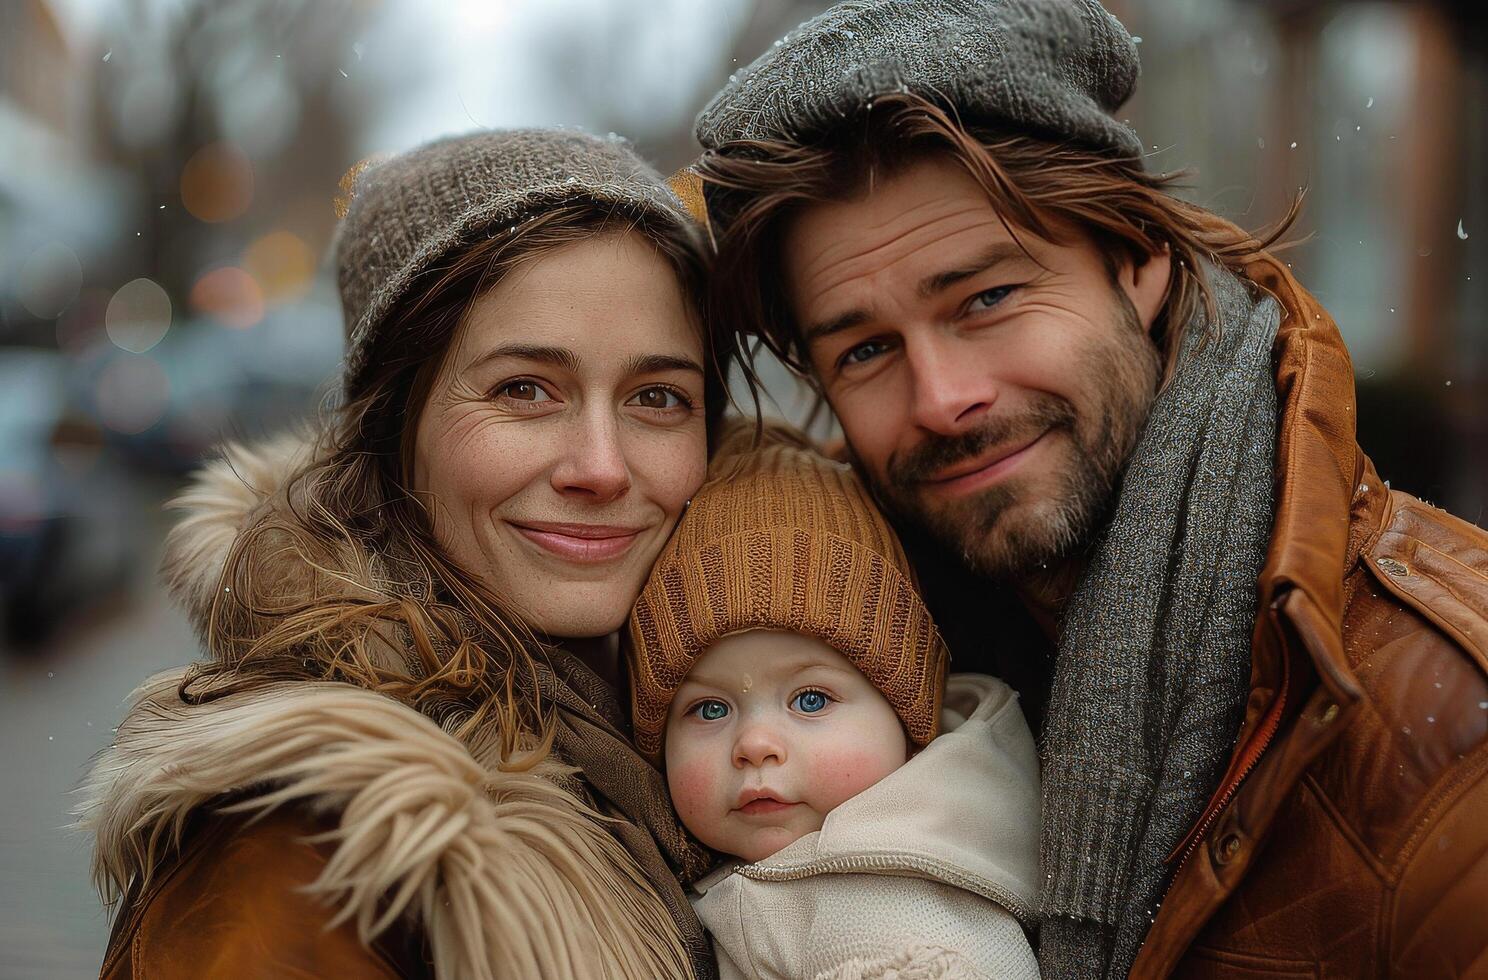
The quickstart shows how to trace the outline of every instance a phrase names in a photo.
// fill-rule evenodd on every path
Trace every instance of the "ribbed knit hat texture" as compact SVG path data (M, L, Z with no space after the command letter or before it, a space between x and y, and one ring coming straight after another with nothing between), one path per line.
M706 150L732 141L766 139L803 142L842 123L878 95L907 91L954 108L962 123L997 125L1073 142L1124 157L1140 157L1141 145L1132 129L1111 116L1131 94L1140 68L1135 44L1125 28L1095 0L844 0L786 35L752 64L736 74L696 119L696 137Z
M844 655L885 695L915 745L926 745L936 734L949 653L913 582L912 570L899 541L850 467L819 455L792 433L770 428L758 448L746 449L753 436L753 424L725 435L712 463L708 481L697 494L641 593L630 619L628 661L632 692L634 740L640 753L659 762L665 725L672 699L694 665L714 642L730 634L758 627L815 636Z
M661 177L620 138L601 138L568 129L488 130L439 140L363 170L356 176L349 206L338 232L336 259L348 346L343 385L350 396L357 392L368 354L393 308L405 296L416 277L478 235L500 232L546 208L576 200L589 200L631 218L669 223L697 234L689 214Z

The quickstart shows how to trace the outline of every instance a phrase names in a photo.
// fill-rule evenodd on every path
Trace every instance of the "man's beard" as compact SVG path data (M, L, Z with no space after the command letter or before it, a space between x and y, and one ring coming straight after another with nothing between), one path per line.
M1005 580L1057 564L1084 549L1111 511L1124 468L1145 426L1159 372L1158 357L1124 294L1117 293L1122 315L1112 336L1087 347L1072 368L1092 398L1085 418L1068 398L1041 391L1018 414L989 418L975 429L952 436L931 436L900 457L889 459L885 480L874 482L879 500L892 515L954 555L972 572ZM1034 501L1027 476L1018 473L963 499L940 503L924 498L927 480L957 464L977 457L991 447L1024 445L1040 437L1063 441L1062 457L1046 472L1052 484L1046 496ZM1021 505L1024 515L1008 513Z

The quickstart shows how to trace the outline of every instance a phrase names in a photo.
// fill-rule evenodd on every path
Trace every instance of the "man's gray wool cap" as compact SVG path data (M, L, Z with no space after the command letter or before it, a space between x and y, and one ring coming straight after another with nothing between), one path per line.
M855 115L876 96L906 91L954 109L964 124L982 124L1074 142L1122 157L1140 157L1142 146L1132 129L1111 116L1130 95L1140 69L1135 43L1124 27L1095 0L845 0L789 33L750 66L736 74L696 119L696 137L706 150L737 140L782 140L805 143Z
M619 137L599 138L570 129L489 130L437 140L357 173L349 205L337 235L336 261L348 346L343 382L348 398L358 394L369 356L383 330L395 329L387 317L421 274L478 236L500 234L546 208L578 200L591 201L631 219L672 225L695 237L695 222L661 177Z

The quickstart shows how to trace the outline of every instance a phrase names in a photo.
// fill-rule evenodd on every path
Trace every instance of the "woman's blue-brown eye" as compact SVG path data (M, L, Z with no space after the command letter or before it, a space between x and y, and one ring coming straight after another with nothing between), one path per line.
M493 391L495 395L518 401L535 402L547 401L552 399L538 383L528 380L515 380L503 384Z
M708 721L717 721L727 716L729 710L727 705L720 701L710 699L701 702L693 708L701 720Z
M792 702L792 708L806 714L821 712L829 702L827 695L820 691L808 690L797 693Z
M662 386L655 386L644 389L634 396L631 401L640 407L658 410L666 410L690 406L687 400L676 390Z

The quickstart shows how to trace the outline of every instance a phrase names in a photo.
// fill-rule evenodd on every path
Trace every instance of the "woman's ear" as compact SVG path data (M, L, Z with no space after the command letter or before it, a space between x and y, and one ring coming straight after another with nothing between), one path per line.
M1167 293L1172 274L1172 261L1171 252L1165 245L1161 250L1140 260L1124 259L1116 271L1116 282L1131 304L1144 331L1150 334Z

